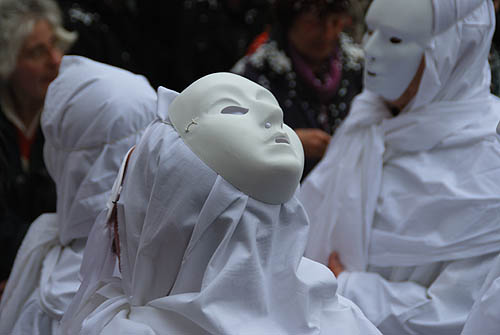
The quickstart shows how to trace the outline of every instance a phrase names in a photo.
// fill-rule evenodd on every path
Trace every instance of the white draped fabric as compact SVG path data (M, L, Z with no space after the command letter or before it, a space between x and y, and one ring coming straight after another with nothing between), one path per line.
M373 93L366 91L355 99L349 116L332 141L323 160L304 182L300 197L310 217L311 229L305 256L326 264L329 254L337 250L347 270L339 276L339 293L353 300L382 331L391 334L456 334L460 332L496 252L500 251L500 147L495 132L500 116L500 102L489 93L490 71L487 59L495 23L492 1L484 1L478 8L444 32L433 38L425 47L426 68L416 98L396 117L392 117L386 105ZM437 12L443 18L456 12Z
M444 13L444 15L435 15L434 20L434 33L437 35L447 30L458 21L464 18L472 11L480 6L483 2L488 0L432 0L435 13L441 14Z
M120 260L116 261L112 249L112 228L108 225L105 212L97 220L89 237L82 268L85 278L63 321L64 334L318 334L379 334L352 302L336 294L336 280L330 271L322 265L302 257L306 241L308 223L304 210L295 197L280 206L260 202L239 191L202 162L186 145L170 123L158 121L150 126L130 157L117 207ZM166 108L169 102L159 100L159 109ZM114 191L120 190L120 179L116 180Z
M42 129L45 136L44 157L47 168L57 186L57 213L41 216L32 224L19 251L0 306L0 334L51 334L58 332L58 323L80 285L78 275L87 236L98 214L103 208L103 203L108 197L122 159L129 148L135 144L148 124L156 118L156 94L145 78L120 69L75 56L65 56L62 62L59 76L49 87L41 120Z
M487 335L496 335L500 330L500 256L498 256L495 261L493 266L486 279L479 295L479 297L475 303L462 332L462 335L474 335L478 334Z

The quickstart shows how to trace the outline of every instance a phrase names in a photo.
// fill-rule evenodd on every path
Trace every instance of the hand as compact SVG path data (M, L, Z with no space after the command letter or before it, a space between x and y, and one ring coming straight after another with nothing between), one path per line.
M307 158L322 158L326 150L332 136L322 130L313 128L300 128L298 129L294 129L302 143L304 149L304 153Z
M332 252L329 258L328 264L328 268L333 272L336 277L337 277L345 270L343 265L340 260L339 256L337 252Z

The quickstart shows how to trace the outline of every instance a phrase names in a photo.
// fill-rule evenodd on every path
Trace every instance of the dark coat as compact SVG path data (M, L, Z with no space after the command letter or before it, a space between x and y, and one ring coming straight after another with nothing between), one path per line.
M5 116L0 108L0 165L0 214L0 254L2 255L0 265L0 281L7 278L19 247L29 226L40 214L56 211L56 190L55 185L48 173L43 160L43 148L44 138L40 127L38 128L35 141L32 145L28 172L24 171L22 167L16 128Z

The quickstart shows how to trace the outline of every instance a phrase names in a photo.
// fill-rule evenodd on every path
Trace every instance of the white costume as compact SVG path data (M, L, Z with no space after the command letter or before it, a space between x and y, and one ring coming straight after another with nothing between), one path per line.
M433 4L435 31L431 31L431 37L418 40L388 32L384 26L374 24L372 38L383 36L402 47L411 42L420 43L425 60L425 68L417 94L397 117L393 117L382 99L384 80L374 65L385 60L368 49L366 70L372 77L382 79L377 85L366 85L379 94L366 90L355 99L349 116L336 134L323 160L304 182L300 197L310 217L311 229L305 256L326 264L331 251L337 251L346 269L338 278L340 294L352 300L384 334L459 334L495 256L500 250L500 147L494 131L500 118L500 103L489 93L490 71L487 59L495 24L494 9L491 1L476 1L469 14L463 11L474 0L455 1L435 0ZM443 22L454 23L447 30ZM367 23L377 23L373 16ZM374 0L372 7L381 3Z
M20 248L0 306L0 334L39 334L43 335L58 334L59 322L81 283L78 276L87 236L99 212L104 209L103 203L108 197L123 157L129 148L137 142L148 124L156 118L156 94L145 78L120 69L75 56L68 56L63 59L59 76L49 87L41 120L41 124L45 137L44 157L47 168L57 186L57 213L43 215L33 222Z
M303 334L379 334L352 302L335 294L337 281L326 267L302 257L308 229L308 222L302 207L293 194L284 199L282 193L258 187L266 179L265 173L281 169L289 171L288 179L274 185L283 192L292 182L296 189L302 172L303 154L297 136L283 124L281 110L270 92L248 80L233 74L217 73L202 78L191 85L170 103L175 94L162 88L158 91L160 111L169 108L169 120L152 123L124 165L114 187L113 200L119 199L115 208L110 201L108 215L100 217L91 232L82 267L85 278L63 321L64 334ZM224 171L226 164L236 169L245 169L241 162L261 161L265 168L239 176L229 173L230 183L214 170ZM204 148L210 152L225 151L219 161L193 153ZM119 261L112 250L113 236L118 240ZM255 197L249 196L231 184L249 188ZM227 144L219 142L223 137L216 130L226 134ZM269 202L284 202L275 204L260 202L257 197ZM248 184L245 178L254 181L258 186ZM107 222L116 213L114 224Z
M500 256L498 256L495 261L493 266L485 281L478 298L475 303L463 329L462 335L474 335L478 334L485 335L495 335L499 333L500 329Z

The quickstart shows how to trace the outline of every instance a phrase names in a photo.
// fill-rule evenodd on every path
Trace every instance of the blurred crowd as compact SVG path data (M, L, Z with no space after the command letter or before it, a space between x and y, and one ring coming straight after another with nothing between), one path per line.
M38 71L53 80L63 53L78 55L144 75L155 89L162 85L180 92L193 81L209 73L223 71L239 72L271 89L285 111L285 122L298 131L306 151L305 176L321 158L333 133L347 114L351 100L361 89L363 54L358 44L364 31L363 14L368 1L335 1L323 8L314 8L314 1L224 0L193 0L160 2L103 0L57 0L61 17L54 19L54 32L40 38L58 39L58 45L51 46L49 41L38 50L27 50L31 53L40 53L35 60ZM55 187L44 165L42 151L44 139L38 122L45 92L49 82L31 89L22 81L11 98L11 79L15 64L11 64L9 70L2 75L2 94L0 119L3 168L2 199L0 206L4 206L2 224L4 228L1 236L3 252L1 279L6 280L17 249L30 223L42 213L55 211ZM16 32L14 28L22 22L22 13L18 13L18 21L4 20L1 33L5 46L2 52L25 54L16 46L31 35ZM54 17L58 10L49 8L52 2L47 1L46 8L37 8L36 1L26 1L25 6L35 6L17 10L34 11L37 15ZM33 102L24 106L16 106L29 95L34 97ZM33 83L28 65L25 76L18 80ZM264 54L265 68L252 66ZM289 43L288 32L293 28L294 33L293 42ZM315 58L315 65L310 68L308 54ZM317 85L313 79L318 73L323 83ZM3 11L0 16L13 18L12 13ZM317 19L311 14L319 11L324 11ZM310 35L312 26L316 28L315 36Z
M293 129L304 151L304 170L297 180L303 189L293 215L305 211L312 221L309 239L303 237L305 256L329 266L339 281L338 292L355 302L379 329L425 329L439 311L452 316L434 329L461 329L474 299L465 296L468 311L454 310L452 298L442 307L437 299L428 299L430 290L440 296L451 296L440 278L457 276L473 282L475 273L482 276L473 288L476 295L491 264L498 264L494 226L496 206L488 202L496 188L487 171L496 171L498 154L492 128L498 108L490 93L500 96L500 33L493 34L493 22L500 0L474 0L474 8L455 4L465 15L451 18L441 31L436 23L425 34L425 48L415 42L415 61L407 67L409 57L399 57L395 46L406 42L394 36L377 44L377 30L366 27L365 16L372 0L189 0L153 2L132 0L0 0L0 247L0 297L10 275L10 306L0 323L18 331L22 320L16 320L16 308L29 310L39 289L55 302L48 304L59 322L80 284L78 273L93 222L117 223L116 200L108 201L108 217L97 220L103 204L120 186L115 183L122 159L154 119L173 127L167 116L158 114L155 106L164 106L198 79L216 72L233 72L272 92L272 103L283 110L282 122ZM47 287L39 288L34 283L29 296L17 306L15 294L24 290L14 282L26 280L22 271L30 261L39 265L42 284L47 260L53 256L52 271L60 277L45 273ZM378 75L367 70L369 64L395 65L389 61L393 55L411 74L396 74L377 85ZM421 323L392 312L383 314L395 305L423 318ZM471 234L464 217L470 214L483 229ZM446 238L439 237L434 247L426 245L434 233L434 221ZM485 107L485 116L478 123L465 112ZM372 295L365 293L377 286L382 310L374 308ZM477 163L459 157L467 150L467 158L481 152L485 157ZM109 241L121 267L119 240ZM84 118L80 112L93 103L95 116ZM46 253L36 258L33 249L44 246ZM444 5L433 10L448 20ZM37 242L36 227L44 227L43 237ZM184 178L196 191L195 177ZM372 16L387 19L381 11L373 10ZM463 221L464 227L453 241L458 224ZM333 237L337 250L325 248ZM364 231L353 229L350 222L358 222ZM476 31L466 19L479 21ZM387 1L378 0L377 6L387 9ZM428 190L437 184L446 185L434 192ZM58 284L72 288L58 293ZM17 270L11 273L18 249ZM118 235L118 225L106 232ZM379 249L368 249L369 242L379 245ZM461 175L468 181L454 185ZM384 247L398 244L384 255ZM245 80L240 86L256 89ZM448 204L455 217L443 210ZM185 132L199 120L194 117ZM373 326L360 316L363 326ZM249 113L241 107L235 114ZM444 181L431 179L442 174ZM428 215L427 225L419 222ZM373 232L373 241L364 240ZM135 170L140 180L143 170ZM49 105L53 114L43 111ZM82 266L93 273L88 263ZM119 109L121 117L112 116Z
M335 130L347 115L351 101L362 89L363 52L360 46L365 30L364 15L370 0L325 1L323 7L314 8L314 1L250 0L190 0L153 3L148 1L86 0L57 0L61 15L60 27L66 29L67 34L76 33L62 50L68 54L78 55L144 75L155 89L162 85L180 92L193 81L207 74L222 71L232 71L243 75L271 90L277 98L284 112L285 122L299 133L306 155L304 178L322 157ZM25 119L5 111L13 100L8 97L5 74L2 79L2 110L0 116L3 180L0 190L3 195L0 206L4 206L2 241L3 254L1 278L6 279L16 251L28 226L39 214L55 210L55 187L45 168L42 155L43 135L38 125L39 114L46 87L42 88L35 106ZM490 59L492 70L492 92L498 95L500 91L500 58L497 47L499 34L495 33ZM2 26L2 44L17 38ZM56 71L62 53L52 57L49 71ZM22 86L19 100L24 95ZM3 48L4 52L16 49Z

